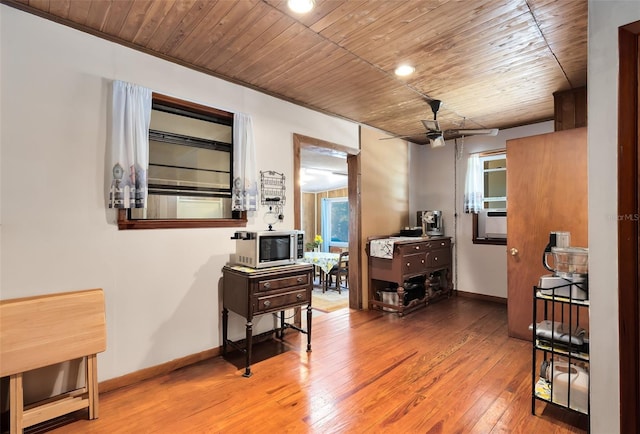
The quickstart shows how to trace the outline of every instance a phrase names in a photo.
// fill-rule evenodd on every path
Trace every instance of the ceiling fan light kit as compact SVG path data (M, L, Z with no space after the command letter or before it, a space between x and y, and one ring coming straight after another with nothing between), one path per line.
M430 146L433 148L443 147L446 145L445 140L443 136L438 136L434 138L429 138Z

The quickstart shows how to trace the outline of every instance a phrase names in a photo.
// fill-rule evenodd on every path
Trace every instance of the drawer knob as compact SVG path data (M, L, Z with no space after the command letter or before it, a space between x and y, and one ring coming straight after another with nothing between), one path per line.
M447 243L443 242L442 241L441 246L445 246L445 244Z
M271 283L270 282L266 282L265 284L264 282L264 286L265 288L269 288L271 287Z
M438 257L436 255L434 258L434 261L438 262L436 261L438 261Z
M422 258L421 263L424 264L425 262L424 258L423 260Z
M415 246L416 251L417 250L420 250L420 246Z
M298 284L299 283L303 281L303 278L302 277L298 277L297 280Z
M265 302L264 300L264 305L265 307L269 307L271 305L271 301L267 300Z
M407 267L410 267L410 262L407 262L406 266L407 264Z
M303 297L303 295L301 294L297 294L296 297L298 300L302 299Z

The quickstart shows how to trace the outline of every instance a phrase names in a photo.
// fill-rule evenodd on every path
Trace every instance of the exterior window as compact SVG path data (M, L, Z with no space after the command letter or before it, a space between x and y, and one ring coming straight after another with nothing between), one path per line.
M506 152L480 154L480 159L483 165L484 195L484 210L477 214L473 213L473 244L487 244L506 245L506 222L507 194L506 181L507 169Z
M322 235L324 244L323 251L330 251L330 246L342 248L348 247L349 235L349 205L347 196L339 198L328 198L322 199Z
M231 187L233 160L233 114L219 110L160 95L154 93L149 132L148 208L140 209L121 210L119 216L119 228L126 229L172 227L199 227L246 226L246 213L231 213Z
M506 188L506 154L498 154L489 156L480 157L483 164L484 180L484 209L497 209L506 210L507 193Z

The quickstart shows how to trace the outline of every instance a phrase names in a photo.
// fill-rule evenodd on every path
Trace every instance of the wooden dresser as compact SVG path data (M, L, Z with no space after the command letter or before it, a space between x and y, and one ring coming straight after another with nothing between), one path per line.
M453 288L452 279L452 265L451 242L450 237L422 237L404 238L370 239L367 243L369 286L369 305L371 309L377 308L397 313L401 316L416 308L425 306L430 300L443 297L449 297L452 293ZM379 257L378 247L382 243L386 243L386 257ZM372 252L371 242L378 243L375 247Z
M311 351L312 297L312 276L313 268L311 264L297 264L289 266L284 266L261 269L256 269L240 266L225 266L223 269L222 352L225 356L228 344L245 353L245 377L251 376L251 349L253 338L253 317L259 315L270 313L280 313L279 327L267 333L275 333L278 338L282 339L284 329L291 328L303 333L307 334L307 351ZM235 342L228 339L228 310L233 311L246 319L246 337L244 341ZM299 324L292 324L285 322L284 310L307 305L307 325L306 330L301 328Z

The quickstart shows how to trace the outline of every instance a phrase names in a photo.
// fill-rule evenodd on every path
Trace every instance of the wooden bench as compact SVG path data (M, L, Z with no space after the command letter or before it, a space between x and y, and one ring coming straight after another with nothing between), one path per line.
M104 296L102 288L6 300L0 300L0 377L9 376L10 434L21 433L25 428L87 407L89 420L98 418L97 353L106 350L106 326ZM83 357L86 357L86 386L26 407L24 406L23 389L23 372Z

